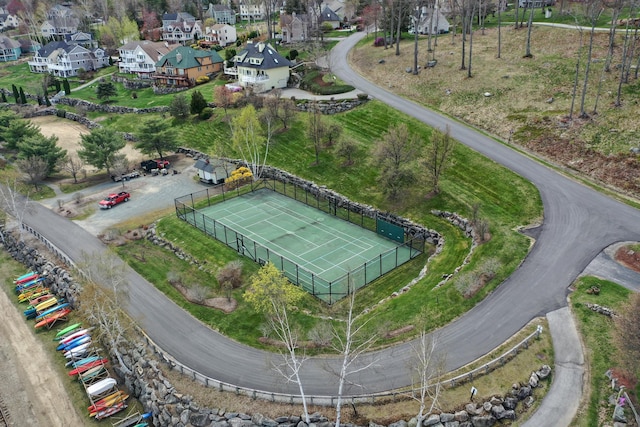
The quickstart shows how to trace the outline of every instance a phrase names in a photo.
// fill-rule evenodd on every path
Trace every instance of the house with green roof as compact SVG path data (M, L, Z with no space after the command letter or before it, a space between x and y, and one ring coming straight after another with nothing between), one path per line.
M196 50L187 46L181 46L165 54L155 65L156 73L151 77L155 80L155 84L161 86L190 87L195 85L198 77L205 76L211 77L222 70L224 60L216 51Z

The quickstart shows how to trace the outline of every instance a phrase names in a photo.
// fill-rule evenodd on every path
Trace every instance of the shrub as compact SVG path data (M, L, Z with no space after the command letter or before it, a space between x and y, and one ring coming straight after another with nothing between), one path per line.
M206 107L200 112L199 117L199 118L203 120L207 120L212 117L214 112L213 108L209 107Z
M377 37L374 42L374 46L378 47L383 46L384 46L384 38L382 37Z
M359 93L357 96L358 99L362 101L368 100L368 94L364 93Z
M201 76L196 79L196 84L203 84L209 82L209 80L210 80L208 76Z
M294 60L298 57L299 53L296 49L291 49L289 53L289 56L290 60Z

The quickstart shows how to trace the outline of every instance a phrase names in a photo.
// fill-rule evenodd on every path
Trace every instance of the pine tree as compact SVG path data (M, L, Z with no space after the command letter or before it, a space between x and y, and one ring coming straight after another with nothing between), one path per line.
M7 103L7 99L5 94L3 90L1 93L1 100L3 103Z
M22 87L19 88L20 102L22 104L27 104L27 102L25 94Z
M13 85L12 83L12 89L13 95L15 99L15 103L18 104L19 104L20 99L18 90L14 83Z
M71 94L70 84L69 83L68 79L65 78L63 82L63 88L67 96Z

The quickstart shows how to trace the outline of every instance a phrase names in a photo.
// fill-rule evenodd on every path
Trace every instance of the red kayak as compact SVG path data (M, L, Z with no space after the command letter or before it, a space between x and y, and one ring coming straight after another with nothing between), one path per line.
M109 362L107 358L103 358L80 366L72 370L67 375L72 376L80 374L85 372L94 367L103 365Z
M36 329L41 327L55 323L57 321L62 319L73 311L69 308L64 308L64 309L57 311L49 316L46 317L42 320L35 324Z

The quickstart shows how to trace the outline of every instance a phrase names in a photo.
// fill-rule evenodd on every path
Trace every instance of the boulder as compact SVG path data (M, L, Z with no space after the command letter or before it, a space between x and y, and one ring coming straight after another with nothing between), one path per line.
M407 422L403 420L400 420L396 422L389 425L389 427L408 427L408 423Z
M515 409L517 405L518 401L516 398L510 397L508 397L504 399L503 405L506 409L515 410Z
M459 422L465 422L469 420L469 414L465 411L464 410L462 411L455 412L454 417L455 420Z
M530 396L531 396L532 392L531 387L527 386L523 386L525 387L521 387L518 391L517 396L519 400L523 400Z
M447 423L455 420L454 414L450 413L444 413L440 414L440 422L445 423Z
M440 422L440 416L437 414L430 414L423 422L423 426L425 427L429 427L436 426L441 423Z
M624 412L624 408L617 404L614 410L613 419L614 422L627 423L627 419Z
M493 416L489 415L485 415L483 416L478 416L472 417L471 421L473 426L474 427L491 427L496 424L496 420Z
M532 372L530 377L528 383L531 388L535 388L538 387L539 383L539 379L536 373L534 372Z
M480 415L484 412L482 406L478 407L475 403L470 403L465 406L465 410L469 415L474 416Z
M536 371L536 373L539 379L542 380L546 379L551 373L551 369L549 365L543 365L540 370Z

